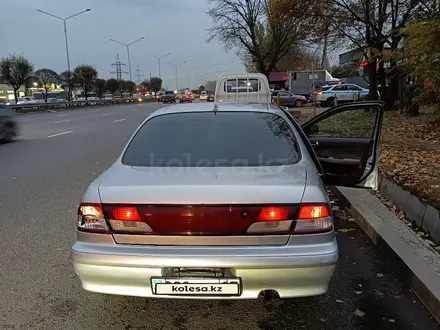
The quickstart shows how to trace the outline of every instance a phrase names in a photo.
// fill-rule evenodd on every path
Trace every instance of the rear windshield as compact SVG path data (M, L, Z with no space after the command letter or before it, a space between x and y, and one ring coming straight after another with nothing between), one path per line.
M161 115L149 120L143 125L132 140L121 159L123 164L133 166L160 167L188 167L239 166L262 166L291 164L299 161L300 155L295 135L290 125L281 117L273 113L243 112L193 112Z
M327 86L325 87L321 87L320 90L322 91L326 91L333 87L334 86Z
M166 91L165 94L166 95L174 94L174 91Z

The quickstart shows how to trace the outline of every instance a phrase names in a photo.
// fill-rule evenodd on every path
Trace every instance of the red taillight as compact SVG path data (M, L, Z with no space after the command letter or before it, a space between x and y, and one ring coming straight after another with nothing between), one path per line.
M293 234L313 234L327 232L333 230L333 220L331 215L331 211L329 205L325 204L316 204L312 205L301 205L298 215L298 219L296 222L293 232Z
M128 221L141 221L141 218L136 207L117 207L112 210L113 217L112 218L113 220Z
M330 212L328 206L324 205L303 205L300 207L300 211L298 217L299 220L304 219L313 219L326 217L330 216Z
M288 220L289 212L290 211L286 208L278 207L264 207L261 211L259 215L258 221L277 221Z

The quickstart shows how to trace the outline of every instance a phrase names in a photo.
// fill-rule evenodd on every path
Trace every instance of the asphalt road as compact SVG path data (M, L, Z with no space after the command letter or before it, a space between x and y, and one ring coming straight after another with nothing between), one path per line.
M399 280L392 268L353 222L348 221L342 209L336 212L341 259L328 294L317 297L292 300L256 301L196 301L148 299L92 294L84 291L69 262L70 247L75 238L76 207L88 183L113 162L136 127L152 110L158 108L158 104L144 104L80 110L58 113L19 116L23 134L17 142L0 146L0 329L39 329L50 330L139 329L166 330L275 329L345 330L372 329L440 329L416 298Z

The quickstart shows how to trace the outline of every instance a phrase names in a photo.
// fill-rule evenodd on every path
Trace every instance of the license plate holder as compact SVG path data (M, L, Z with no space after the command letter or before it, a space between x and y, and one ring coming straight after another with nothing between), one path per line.
M241 278L236 277L220 278L198 277L155 277L151 279L152 294L157 295L192 296L240 296L242 292L242 287Z

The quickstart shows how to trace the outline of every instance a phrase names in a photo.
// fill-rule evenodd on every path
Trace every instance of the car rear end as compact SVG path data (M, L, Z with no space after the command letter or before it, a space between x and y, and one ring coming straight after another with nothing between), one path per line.
M334 233L330 204L321 180L293 123L280 111L238 111L231 105L221 107L235 111L170 112L165 109L149 118L132 138L122 155L111 168L89 186L79 207L77 240L72 248L72 258L75 270L87 291L134 296L203 299L222 298L235 299L258 298L262 293L275 291L280 297L297 297L318 295L326 292L338 258L338 251ZM257 140L262 141L258 144L246 142ZM241 139L244 133L249 139Z
M200 100L206 100L208 99L208 95L207 95L206 91L202 91L200 94Z

